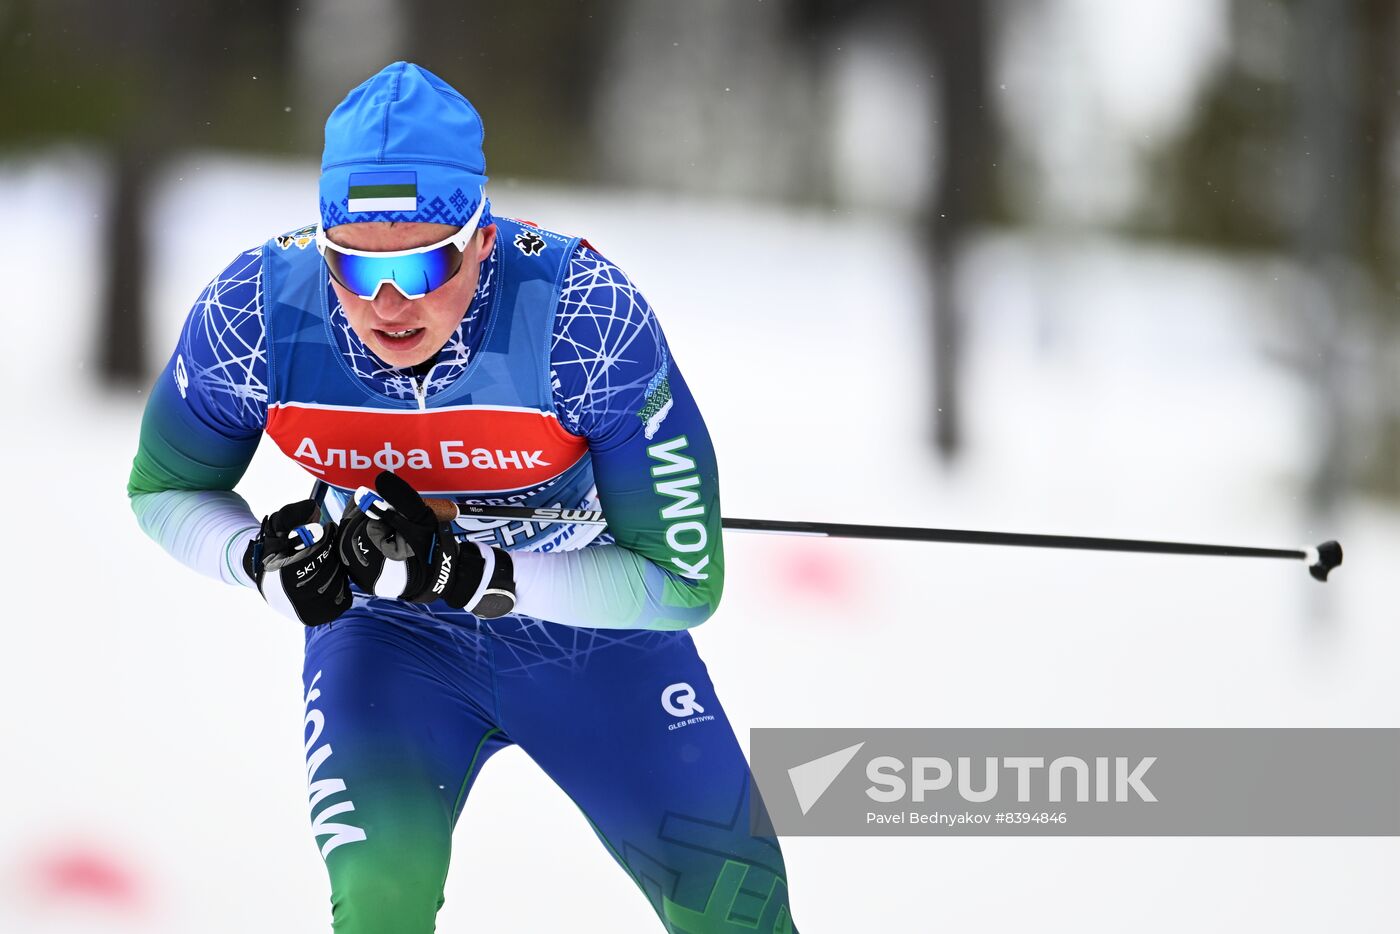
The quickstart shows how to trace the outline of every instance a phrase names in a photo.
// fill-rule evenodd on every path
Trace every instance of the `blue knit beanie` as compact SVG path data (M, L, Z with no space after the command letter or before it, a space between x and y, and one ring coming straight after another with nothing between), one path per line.
M327 121L320 180L320 211L323 228L361 221L417 221L464 226L485 197L486 180L482 122L476 110L465 97L434 74L417 65L400 61L388 66L356 88L334 110ZM481 224L490 222L484 211Z

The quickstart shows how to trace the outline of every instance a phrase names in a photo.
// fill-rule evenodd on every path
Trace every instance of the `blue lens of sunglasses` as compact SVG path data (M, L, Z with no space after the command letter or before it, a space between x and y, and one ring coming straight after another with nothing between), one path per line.
M464 252L450 242L430 251L396 256L367 256L342 253L332 248L326 249L323 255L329 271L338 283L359 297L372 299L384 283L393 283L407 298L419 298L438 288L451 279L461 267Z

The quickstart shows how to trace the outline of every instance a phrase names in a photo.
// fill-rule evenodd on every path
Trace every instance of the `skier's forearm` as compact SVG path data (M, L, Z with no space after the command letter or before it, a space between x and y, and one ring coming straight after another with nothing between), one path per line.
M266 418L266 373L260 305L260 252L243 252L210 284L190 312L173 354L152 388L142 420L140 438L127 486L132 508L144 532L182 564L224 582L253 586L241 565L243 550L261 525L241 496L232 492L255 454ZM240 309L231 319L229 309Z
M257 534L259 523L244 499L232 491L170 491L132 494L130 503L142 530L175 559L204 575L229 583L252 587L253 583L244 572L241 559L246 545Z
M689 581L667 571L640 554L619 545L599 545L575 551L551 553L513 552L518 597L515 611L522 614L563 624L590 628L672 630L695 627L709 618L718 604L719 590L705 582Z
M143 420L140 441L127 487L132 507L142 530L177 560L203 574L230 583L253 586L241 566L242 548L260 526L244 499L230 489L242 475L257 445L257 438L230 438L209 424L200 411L178 392L173 378L161 378L153 388Z

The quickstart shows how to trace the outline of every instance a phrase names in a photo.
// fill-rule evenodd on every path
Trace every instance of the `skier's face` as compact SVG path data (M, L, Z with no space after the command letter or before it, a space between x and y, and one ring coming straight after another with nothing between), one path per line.
M430 359L456 331L477 289L481 262L492 252L497 230L494 224L481 228L467 245L460 270L441 286L418 299L409 300L395 287L385 284L373 300L365 300L350 292L332 278L331 282L352 328L364 343L385 362L396 367L409 367ZM388 252L411 249L437 243L451 236L458 228L434 223L409 223L365 222L340 225L329 229L326 236L341 247L368 252Z

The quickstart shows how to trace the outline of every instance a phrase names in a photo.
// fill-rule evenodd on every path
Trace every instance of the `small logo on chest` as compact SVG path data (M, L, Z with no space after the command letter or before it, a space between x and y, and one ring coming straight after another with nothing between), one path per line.
M526 230L518 234L514 239L514 245L524 254L528 256L534 256L542 253L546 246L546 242L540 234L531 230Z

